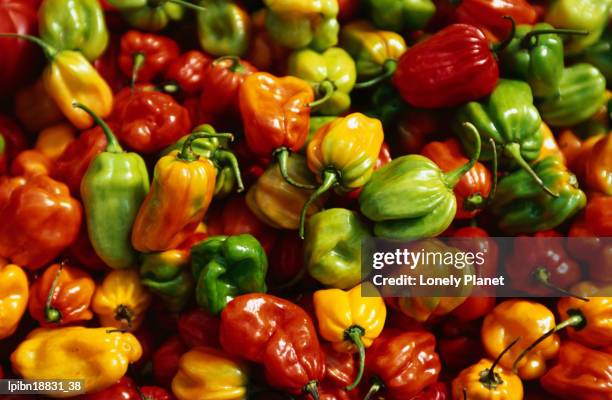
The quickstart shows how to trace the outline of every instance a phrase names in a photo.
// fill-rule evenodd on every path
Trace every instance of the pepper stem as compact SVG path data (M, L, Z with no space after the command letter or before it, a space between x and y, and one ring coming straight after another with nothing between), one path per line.
M241 61L239 57L235 56L231 56L227 55L228 56L222 56L216 59L212 62L212 65L216 67L217 65L226 60L230 60L232 62L230 65L227 69L233 72L241 73L245 72L245 68L241 63Z
M155 90L168 94L176 94L180 92L181 90L180 86L175 82L173 81L167 81L159 84L155 86Z
M468 172L474 165L480 156L481 150L481 140L480 135L474 125L468 122L464 122L462 126L465 130L469 131L473 137L476 143L476 148L474 153L471 157L469 162L462 166L456 169L445 174L445 180L447 185L452 188L458 183L462 176Z
M318 99L308 104L309 108L313 108L323 104L331 98L334 93L336 89L334 84L329 80L324 80L317 86L316 90Z
M484 199L480 193L475 194L468 197L464 200L463 207L466 211L472 211L478 209L483 208L491 202L495 196L497 188L498 174L498 161L497 150L495 142L492 138L489 138L489 143L492 149L493 155L492 177L493 181L488 197Z
M511 30L509 34L500 42L496 44L491 46L491 50L496 53L500 53L507 48L514 38L516 33L516 23L511 16L506 15L502 18L509 20L511 23Z
M574 294L567 290L557 286L553 284L550 280L550 272L544 267L539 266L535 269L532 276L535 281L545 286L550 289L559 293L563 295L573 297L581 300L587 302L590 300L586 297L585 297Z
M339 178L339 172L334 168L329 169L325 169L323 173L323 181L322 183L309 198L305 203L301 212L300 217L299 232L300 238L304 239L305 221L307 212L313 202L317 200L320 196L338 184Z
M133 64L130 85L130 87L133 93L138 76L138 74L140 70L143 66L146 58L144 53L140 52L138 52L133 55Z
M527 48L536 44L540 35L548 34L567 35L572 35L585 36L589 34L589 31L585 30L561 29L544 29L542 30L534 30L529 32L521 39L520 43L520 47ZM533 44L531 39L535 37L537 41Z
M44 53L46 58L50 61L55 57L58 52L58 50L53 47L39 38L35 36L22 34L4 33L0 33L0 38L15 38L29 41L38 45L42 49Z
M398 64L397 60L393 59L387 59L383 64L383 72L378 76L371 79L367 81L359 82L354 85L354 89L366 89L375 86L384 81L390 78L395 73Z
M62 271L64 266L64 262L61 262L59 266L51 286L49 291L45 305L45 318L46 322L51 323L58 323L61 319L61 314L59 310L51 305L59 280Z
M501 376L494 371L496 366L497 366L503 357L503 356L522 338L518 337L505 348L497 357L494 361L490 368L483 370L480 377L479 381L489 390L494 389L499 385L503 383Z
M290 153L289 149L285 147L277 149L273 152L273 158L275 158L279 166L279 169L282 176L288 183L296 187L303 189L312 190L316 189L316 186L307 184L300 183L294 180L289 176L288 169L288 160Z
M208 125L204 125L201 131L192 132L183 144L182 148L177 157L186 161L194 161L198 158L193 150L192 145L193 141L198 139L205 138L226 138L233 142L234 136L230 133L217 133L212 126Z
M115 319L123 324L124 322L127 326L128 331L132 326L134 316L133 312L129 309L129 307L123 304L120 304L116 307L115 312Z
M529 164L525 161L520 152L520 145L517 143L510 143L504 146L504 152L512 158L521 168L527 172L530 176L546 193L555 198L559 197L559 195L546 186L540 177L536 173Z
M96 124L102 129L107 141L107 146L105 151L111 153L122 153L123 150L117 139L108 125L92 110L87 106L81 103L73 102L72 104L73 108L77 108L82 110L89 114Z
M237 193L244 191L244 186L243 182L241 178L241 173L238 161L234 154L231 152L223 149L221 150L216 150L214 154L214 158L223 164L229 165L235 177L237 186Z
M171 3L180 5L188 9L190 9L199 12L203 12L207 10L206 8L183 0L166 0Z
M345 338L353 343L357 349L359 354L359 368L358 373L354 381L350 385L345 388L345 390L349 391L355 388L360 382L363 376L364 371L365 367L365 347L363 343L362 338L365 334L365 330L359 326L352 326L346 330L344 334Z
M377 393L384 388L384 384L382 380L376 376L372 379L372 383L366 395L363 400L369 400Z
M317 385L317 381L313 380L308 383L303 389L306 394L310 394L312 396L313 400L320 400Z

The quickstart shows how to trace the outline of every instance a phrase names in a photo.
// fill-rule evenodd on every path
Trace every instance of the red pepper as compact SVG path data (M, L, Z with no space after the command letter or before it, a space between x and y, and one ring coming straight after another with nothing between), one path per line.
M120 36L116 34L111 34L108 46L104 54L92 63L95 68L109 85L114 93L118 92L121 88L125 87L128 81L122 72L119 66L120 46L119 47L120 40Z
M53 166L53 162L44 154L40 151L35 149L29 149L21 152L15 157L10 166L10 174L14 176L22 176L49 175Z
M408 109L403 111L398 121L392 148L396 156L408 154L418 153L436 132L447 130L443 123L445 118L438 112L430 110L416 109Z
M438 382L429 386L422 392L416 396L409 400L450 400L451 398L448 387L444 382Z
M374 341L371 347L367 350L366 361L366 367L373 383L369 392L364 400L372 399L374 394L383 391L386 399L393 400L408 399L418 394L428 386L436 382L441 369L439 356L435 351L436 341L434 336L428 332L404 332L392 329L388 329Z
M142 354L139 360L133 364L132 368L136 368L138 372L144 371L150 364L152 358L153 352L155 345L155 339L154 333L149 326L143 325L136 330L137 331L132 332L139 342L142 348Z
M324 378L325 371L324 354L321 348L313 322L304 310L289 301L267 294L253 293L237 297L228 304L221 315L220 341L225 351L229 353L263 365L268 384L274 388L285 390L293 394L311 394L314 399L318 398L317 384Z
M291 281L299 275L303 270L303 240L296 235L281 235L276 241L269 257L269 267L267 276L268 282L272 287L278 286Z
M164 74L169 64L179 56L179 48L176 42L168 37L147 33L140 32L132 30L124 34L121 39L121 51L119 57L119 65L121 70L127 77L131 77L133 82L149 82L155 78Z
M3 38L0 42L0 54L2 54L2 62L0 62L0 97L13 94L16 90L35 76L42 59L41 54L36 45L29 41L10 38ZM25 1L19 0L0 0L0 32L27 35L37 35L38 25L37 10L36 6Z
M0 150L0 175L4 174L12 161L18 154L27 148L27 143L25 135L22 129L18 126L16 122L4 114L0 114L0 134L4 142L4 150Z
M144 153L151 153L159 151L175 142L191 130L191 121L188 111L174 100L171 96L145 87L138 87L133 91L129 88L125 88L116 95L113 111L109 120L119 128L114 131L119 140L135 150Z
M210 314L202 309L198 308L181 314L178 321L178 332L183 343L191 348L196 346L219 347L219 337L220 321L218 317Z
M468 322L462 321L456 318L446 320L441 328L441 337L439 341L439 347L440 357L446 367L454 371L458 371L468 367L481 359L485 354L483 347L480 340L480 323L476 321Z
M456 106L486 96L492 92L499 78L499 69L493 53L483 32L474 26L462 24L453 24L439 31L431 37L409 49L401 56L393 81L405 101L416 107L425 108L442 108Z
M477 161L471 169L461 177L458 183L454 186L453 190L457 199L458 206L455 218L460 219L472 219L484 206L492 187L492 176L488 169L481 163ZM455 139L450 139L443 142L434 141L429 143L421 150L421 154L427 157L436 163L444 172L448 172L466 164L469 162L469 158L464 155L463 147L459 141Z
M172 380L178 371L179 367L179 361L182 355L189 350L185 344L181 340L178 336L172 336L157 349L152 358L153 364L153 375L156 382L166 387L170 387Z
M325 376L323 384L326 387L337 389L342 389L352 384L354 381L357 374L357 367L356 369L354 354L347 352L341 352L335 351L329 342L322 345L325 355Z
M185 53L170 63L165 73L165 80L172 82L177 84L182 92L189 95L193 95L197 94L201 91L207 68L211 61L210 57L199 51L193 50Z
M82 179L93 159L100 153L106 149L107 143L106 137L100 127L96 127L82 132L78 138L70 143L59 158L55 161L51 174L52 177L66 184L69 188L72 195L80 199L80 187ZM112 127L112 131L116 132L116 127Z
M338 13L338 17L337 17L340 22L346 22L356 18L359 12L360 3L359 0L338 0L338 7L339 9Z
M78 400L134 400L139 399L138 393L135 389L135 385L132 379L128 376L124 376L114 384L104 390L94 393L90 393L77 397Z
M488 314L496 305L496 297L468 297L463 303L453 310L452 315L462 322L466 322L481 318Z
M239 111L238 96L240 87L247 76L258 70L248 62L235 57L222 57L208 64L203 73L203 77L201 86L200 107L203 114L214 118L224 114L235 116L239 116Z
M567 295L566 289L581 280L581 269L577 262L568 255L565 249L565 239L558 233L554 231L544 231L536 233L533 237L520 236L514 239L514 248L505 259L505 269L514 288L532 295L541 296L550 295L557 292Z
M173 400L174 396L167 391L167 390L157 386L144 386L140 388L140 393L138 398L133 400Z

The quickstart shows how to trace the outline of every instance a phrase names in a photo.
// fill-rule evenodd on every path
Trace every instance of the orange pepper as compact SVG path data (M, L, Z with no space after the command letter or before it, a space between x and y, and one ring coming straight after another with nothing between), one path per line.
M591 149L585 159L584 181L587 189L598 192L604 193L605 195L612 196L612 134L608 134L596 141Z
M11 164L10 171L11 175L16 176L24 176L29 177L37 175L49 175L53 167L52 161L42 152L36 149L31 149L20 152Z
M564 154L559 147L553 133L549 127L543 122L542 122L540 130L543 136L543 140L539 156L536 160L537 161L541 160L549 156L554 156L558 158L565 164L566 162Z
M0 259L0 340L12 335L16 329L25 311L28 300L29 291L28 286L28 278L22 268L13 264L4 264L6 260Z
M76 129L70 124L62 123L43 129L39 134L36 141L35 148L47 156L50 160L55 161L60 157L68 145L73 141L74 141L77 133Z

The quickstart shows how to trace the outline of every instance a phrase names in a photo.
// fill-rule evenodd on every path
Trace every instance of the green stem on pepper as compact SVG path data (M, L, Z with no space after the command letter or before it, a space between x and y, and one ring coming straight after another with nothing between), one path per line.
M370 400L375 394L384 389L384 385L383 381L379 378L375 376L375 377L372 378L372 383L366 395L363 400Z
M305 221L307 212L312 203L318 199L322 195L326 192L334 187L338 184L340 177L339 171L334 168L326 168L322 175L322 183L309 198L304 205L300 215L299 234L302 239L304 238Z
M285 147L275 150L273 154L273 158L277 161L281 175L288 183L296 187L303 189L312 190L316 189L316 185L304 184L296 181L289 176L288 169L288 159L290 154L290 150Z
M365 334L365 330L361 327L356 325L347 329L344 334L346 340L350 340L354 344L358 351L359 355L359 367L357 375L352 383L345 388L348 391L352 390L360 383L363 376L364 371L365 367L365 347L363 343L362 338Z
M563 295L573 297L581 300L587 302L590 300L586 297L585 297L574 294L567 290L557 286L553 284L550 280L550 272L544 267L537 267L534 271L532 276L535 281L545 286L550 289L555 291Z
M318 84L316 90L318 99L308 104L309 108L314 108L325 103L325 102L329 100L336 90L335 85L330 80L325 80Z
M480 156L481 150L481 141L480 136L477 130L474 125L468 122L464 122L462 125L463 128L471 133L476 143L476 148L474 153L471 157L468 163L454 170L444 174L446 183L448 187L453 188L458 183L462 176L468 172L474 165Z
M87 106L81 103L73 102L72 104L73 108L77 108L82 110L89 114L94 121L96 125L101 128L105 136L107 141L107 145L105 151L111 153L121 153L124 151L116 137L113 133L109 126L92 110Z
M509 156L524 170L528 173L531 177L546 193L555 198L559 197L559 194L555 193L549 188L546 186L542 180L525 160L522 156L520 152L520 144L516 143L510 143L504 146L504 152Z
M0 33L0 38L15 38L29 41L36 44L42 49L44 53L46 58L51 62L59 51L41 39L35 36L22 34Z
M519 337L509 344L497 357L494 361L490 368L481 371L479 380L486 388L490 390L495 389L499 385L503 383L502 377L494 371L496 366L498 365L502 358L520 339Z
M383 64L383 70L382 74L367 81L359 82L354 85L354 89L359 89L357 90L369 88L377 85L393 76L397 68L398 62L394 59L387 59Z
M45 318L46 322L53 323L58 323L61 319L61 314L59 310L51 305L59 280L62 271L64 266L64 262L61 262L60 264L49 291L45 305Z

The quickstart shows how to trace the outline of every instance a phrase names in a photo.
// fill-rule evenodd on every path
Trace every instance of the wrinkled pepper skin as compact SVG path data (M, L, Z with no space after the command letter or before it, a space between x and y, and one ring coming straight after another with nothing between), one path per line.
M498 38L502 39L509 35L511 30L511 24L504 16L511 16L517 24L526 24L531 25L535 23L538 17L536 9L532 6L528 0L462 0L453 11L453 16L456 21L461 23L473 25L491 32ZM457 4L457 2L450 0L450 3ZM444 1L449 2L449 0L441 0Z
M251 26L250 18L247 12L236 3L223 0L200 0L199 5L206 8L206 12L201 12L197 14L198 22L198 36L202 48L205 52L214 56L241 56L245 54L248 49L249 45Z
M180 249L176 249L158 253L145 254L140 268L141 282L146 287L154 294L161 298L163 302L170 311L175 312L182 310L191 299L195 285L192 275L189 270L189 251Z
M202 158L192 153L189 157L178 151L173 151L159 160L156 165L151 190L144 200L132 227L132 244L138 251L146 253L169 250L176 248L194 232L206 213L214 192L216 176L216 169L210 160Z
M436 8L432 0L368 0L369 6L370 16L376 28L388 30L401 33L405 31L414 31L423 29L434 15Z
M18 177L11 178L5 177L0 178L0 220L4 222L0 226L0 257L8 258L14 263L28 269L35 270L44 266L56 257L66 248L76 240L82 218L82 211L81 206L77 200L71 197L67 186L44 175L38 175L30 178Z
M92 278L86 271L70 265L52 264L45 271L32 285L29 302L29 312L32 317L37 320L42 327L53 327L78 322L87 321L94 317L90 307L91 300L95 289L95 284Z
M179 57L179 48L177 43L173 40L165 36L147 33L132 30L127 32L121 37L120 46L120 53L118 59L118 64L121 71L127 77L131 77L136 83L144 83L148 82L164 73L172 61ZM136 69L134 65L138 63L140 57L141 65Z
M267 257L260 243L252 235L244 234L233 236L213 236L192 247L191 252L191 265L193 275L197 282L196 291L196 299L199 305L213 314L219 314L233 298L246 293L264 293L267 289L265 281L268 265Z
M566 46L566 50L568 54L576 54L592 45L597 41L608 24L609 20L609 13L612 2L605 0L555 0L548 6L545 18L546 22L558 28L578 29L590 31L587 36L575 36L570 38Z
M3 283L0 286L0 340L11 336L15 331L27 307L29 295L29 288L27 275L22 268L14 264L7 264L0 266L0 281Z
M527 25L521 25L516 28L516 32L511 42L500 54L502 70L511 77L528 82L535 97L549 97L557 95L564 70L564 62L563 41L561 37L554 33L525 37L533 32L555 29L551 24L539 23L533 26Z
M123 18L127 21L130 26L147 31L155 32L165 28L171 21L180 21L184 15L184 6L165 0L156 1L142 0L105 0L112 6L120 12Z
M67 123L63 123L48 127L42 130L37 137L34 149L40 151L54 163L55 163L69 145L74 141L77 134L78 133L74 127Z
M338 115L348 110L351 104L350 93L355 83L356 77L356 70L355 63L349 54L343 49L336 47L331 47L320 54L310 49L298 50L290 55L288 61L288 73L310 83L318 98L323 99L329 96L327 100L313 108L312 112L318 112L324 115Z
M44 41L59 50L73 50L80 51L89 61L93 61L101 56L106 49L109 39L109 35L106 25L103 10L98 0L44 0L39 9L39 35Z
M106 136L107 145L105 150L97 155L91 162L81 182L80 192L85 210L89 238L96 253L109 267L118 269L134 267L137 263L137 255L130 241L130 234L139 208L149 190L149 183L148 172L144 161L141 156L136 153L125 153L110 128L100 119L98 123Z
M402 36L394 32L377 30L367 21L363 20L348 23L343 25L340 35L340 46L348 52L355 60L357 76L361 79L366 79L380 76L389 71L394 72L397 65L397 61L408 48Z
M201 346L193 348L181 357L179 369L172 382L172 393L180 400L244 400L248 398L247 390L249 370L246 364L235 357L215 348Z
M66 377L78 377L84 380L85 392L90 393L98 391L112 385L124 375L127 371L129 364L138 361L142 353L142 348L136 337L129 333L123 333L118 331L108 332L107 328L64 327L53 329L42 328L32 331L10 356L13 370L25 379L66 379ZM62 397L73 396L69 393L64 393Z
M550 369L539 381L546 391L565 400L609 400L612 389L612 354L590 349L572 341L565 341L561 347L557 364Z
M583 345L596 348L612 346L612 297L604 297L602 294L591 298L590 297L588 302L572 297L564 297L558 300L557 309L562 322L574 316L579 315L582 320L575 326L566 329L568 336L573 340Z
M598 69L588 64L581 63L571 66L564 70L559 84L558 95L544 100L537 105L544 121L552 127L572 126L584 121L594 115L606 101L606 82L605 78Z
M53 165L52 161L40 151L33 149L35 150L26 150L18 154L10 165L9 173L13 176L19 176L27 178L30 178L37 175L49 175L52 169Z
M336 19L339 9L337 0L326 0L314 2L306 0L263 0L267 8L265 26L270 36L276 41L289 48L296 49L308 46L318 51L322 51L337 44L338 39L339 25Z
M585 161L584 182L587 189L602 193L608 196L612 196L612 135L608 134L595 142L592 148L587 154L587 158Z
M249 75L240 86L239 97L240 110L245 129L246 140L250 151L255 155L262 158L269 158L275 150L283 147L296 152L302 147L308 135L309 127L309 103L314 100L314 93L309 84L301 79L288 76L280 79L264 72Z
M317 392L316 383L322 381L325 373L324 356L312 321L306 312L296 305L286 300L266 294L250 294L237 297L226 306L221 315L220 341L223 348L227 353L264 365L267 383L271 386L295 394Z
M42 77L31 85L23 88L16 93L15 98L15 114L20 123L25 127L28 132L36 133L45 128L64 121L64 116L52 97L47 92Z
M102 326L111 327L131 331L136 330L142 323L144 319L146 311L151 301L151 295L141 283L139 274L136 269L129 269L127 270L115 270L108 273L105 277L101 284L97 287L92 300L92 309L98 317Z
M305 266L312 277L326 286L342 289L348 289L358 284L361 280L361 242L370 235L368 228L359 218L356 213L345 209L338 208L325 210L314 215L308 221L304 243L304 254Z
M203 84L204 76L204 72L207 67L212 61L210 57L199 51L195 50L191 50L184 53L170 63L166 69L164 77L166 81L176 83L180 88L181 92L190 95L194 95L200 93Z
M312 190L303 189L292 185L283 178L277 165L272 163L251 187L246 197L247 205L252 212L262 221L273 228L295 230L299 228L300 220L300 213L306 202L312 193ZM315 185L316 181L314 176L308 168L305 157L294 153L289 156L287 162L287 172L290 178L301 184L310 185ZM309 217L323 209L323 201L321 199L311 204L305 216Z
M491 204L490 209L497 219L497 225L505 234L530 233L554 228L580 211L586 204L586 195L578 187L578 183L575 176L569 172L559 159L550 156L534 164L533 168L535 172L551 190L559 195L555 198L542 191L539 185L523 170L516 171L500 180L498 184L496 196Z
M547 308L541 304L521 299L511 299L498 304L492 312L485 317L482 327L481 336L484 347L490 357L497 357L511 342L520 337L516 345L506 352L500 360L499 365L508 369L513 368L513 364L521 352L542 335L556 327L554 314ZM519 377L524 380L537 379L546 373L547 368L546 364L547 360L553 359L559 351L560 339L557 334L552 334L528 353L517 365Z
M426 40L407 50L400 58L396 72L393 77L393 82L406 102L418 108L441 108L457 106L464 103L490 94L496 86L499 76L499 68L488 42L483 32L474 26L462 24L452 24L441 30Z
M523 385L520 378L510 370L498 365L494 369L494 375L493 382L487 382L485 379L493 364L491 360L482 358L479 362L461 371L457 377L452 381L452 389L453 399L464 399L464 389L467 395L467 399L474 400L523 400Z

